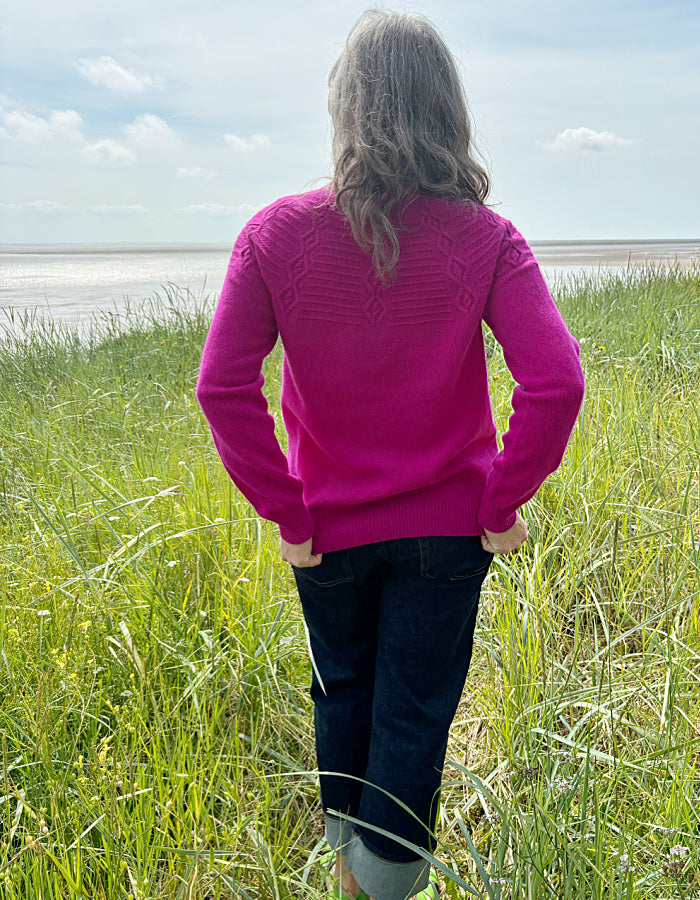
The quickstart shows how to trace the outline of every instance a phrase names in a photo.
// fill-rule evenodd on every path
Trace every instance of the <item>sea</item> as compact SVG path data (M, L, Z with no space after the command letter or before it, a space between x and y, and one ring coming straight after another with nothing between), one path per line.
M0 244L0 339L12 332L24 332L47 323L85 334L98 323L111 323L112 328L129 316L154 316L174 305L209 305L212 310L224 279L231 250L231 244L154 243L150 244L87 244ZM602 274L624 268L654 265L700 266L700 244L699 240L600 241L532 241L531 245L550 288L559 280L594 273Z

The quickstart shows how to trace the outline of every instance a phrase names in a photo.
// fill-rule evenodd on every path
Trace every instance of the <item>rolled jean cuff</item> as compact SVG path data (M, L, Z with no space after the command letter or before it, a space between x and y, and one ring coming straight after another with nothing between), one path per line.
M326 838L331 848L344 854L346 865L364 892L377 900L407 900L429 886L430 863L422 859L403 863L391 861L379 856L368 848L349 823L342 818L325 814L325 828Z
M348 821L343 818L337 816L324 813L325 829L325 836L328 843L332 849L345 854L355 836L352 826Z

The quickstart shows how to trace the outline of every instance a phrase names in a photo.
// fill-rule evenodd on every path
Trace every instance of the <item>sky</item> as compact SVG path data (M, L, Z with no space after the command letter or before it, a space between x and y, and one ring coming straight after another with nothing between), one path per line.
M353 23L368 5L354 0L120 0L119 4L88 0L16 0L0 19L0 243L143 242L232 242L252 213L281 196L320 186L331 173L327 75ZM437 25L460 63L481 151L494 180L489 203L531 240L605 240L700 238L700 3L695 0L427 0L378 8L425 14Z

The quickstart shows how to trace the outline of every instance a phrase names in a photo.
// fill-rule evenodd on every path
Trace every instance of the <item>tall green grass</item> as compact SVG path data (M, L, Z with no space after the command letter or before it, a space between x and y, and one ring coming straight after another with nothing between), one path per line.
M290 571L278 560L275 526L257 519L227 479L194 396L199 359L215 300L185 297L172 287L129 315L107 317L85 337L35 321L15 322L0 349L0 898L89 900L322 897L324 888L312 861L323 838L316 783L305 636ZM518 554L497 558L484 588L474 659L448 750L435 860L447 898L667 898L700 896L700 654L698 605L700 522L700 271L647 269L569 281L556 287L557 302L571 330L581 339L588 394L563 465L525 510L532 538ZM497 347L489 346L494 412L504 428L512 383ZM269 396L279 393L280 357L275 351L266 368Z

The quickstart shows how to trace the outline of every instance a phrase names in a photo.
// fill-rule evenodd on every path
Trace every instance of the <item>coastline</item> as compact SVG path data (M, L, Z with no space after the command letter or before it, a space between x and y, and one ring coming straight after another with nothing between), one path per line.
M191 305L217 293L223 282L232 247L223 243L63 244L0 244L0 267L3 276L0 288L0 336L24 317L37 315L65 324L79 324L80 330L96 315L121 316L128 307L133 311L169 306L175 300ZM700 269L700 242L699 238L671 240L533 240L529 242L550 288L578 275L586 277L628 271L640 273L646 268Z
M538 258L548 265L622 265L647 262L700 261L700 237L677 239L649 239L579 240L527 239ZM0 261L3 257L38 256L125 254L230 253L233 243L219 242L155 242L125 243L0 243Z
M539 262L547 266L620 266L624 267L647 264L660 265L690 265L700 262L700 238L699 239L659 240L561 241L531 241L530 245Z

